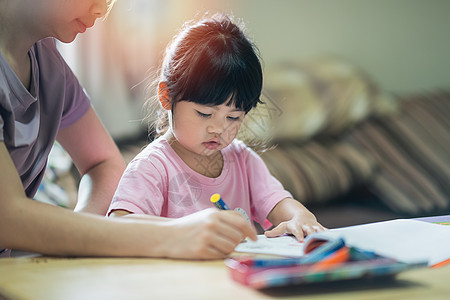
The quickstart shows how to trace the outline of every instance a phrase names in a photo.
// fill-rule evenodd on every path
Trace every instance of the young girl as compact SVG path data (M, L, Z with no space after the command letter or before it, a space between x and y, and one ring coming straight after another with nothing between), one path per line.
M0 256L7 254L7 249L16 249L53 255L124 256L149 256L187 258L217 258L227 256L244 236L256 237L252 228L236 214L228 212L218 212L213 209L175 220L148 217L137 219L108 219L104 217L125 165L118 149L103 127L91 106L89 99L73 74L56 49L55 38L63 42L72 42L77 35L93 25L97 18L103 18L113 3L105 0L0 0L0 217ZM81 186L76 210L84 213L75 213L69 210L31 200L41 181L49 152L56 138L67 150L83 177L82 183L88 184L82 193Z
M294 199L270 173L258 155L235 138L246 114L259 103L262 85L262 71L255 47L238 26L225 16L216 15L184 28L167 49L160 76L158 96L162 109L168 114L168 118L163 117L158 127L165 133L150 144L129 164L121 179L108 213L116 217L133 213L176 218L184 216L212 206L210 196L218 192L231 209L237 209L261 224L267 219L277 227L265 233L268 237L275 237L286 233L295 235L300 242L307 234L324 229L304 206Z

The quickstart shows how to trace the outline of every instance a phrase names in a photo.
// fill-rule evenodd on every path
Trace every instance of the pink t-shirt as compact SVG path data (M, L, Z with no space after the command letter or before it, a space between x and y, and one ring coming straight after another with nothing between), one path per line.
M222 150L224 161L223 170L217 178L206 177L194 171L178 156L165 139L161 137L151 143L130 162L121 179L109 209L108 215L114 210L120 209L139 214L144 214L174 218L180 217L214 206L210 201L211 194L219 193L230 209L242 208L251 219L263 224L268 214L279 201L292 195L284 189L280 182L270 174L262 159L242 142L235 139L229 146Z

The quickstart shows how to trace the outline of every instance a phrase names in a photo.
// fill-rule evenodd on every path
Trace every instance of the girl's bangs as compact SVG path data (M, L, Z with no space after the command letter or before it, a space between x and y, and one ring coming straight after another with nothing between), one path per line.
M247 112L259 102L262 83L262 76L261 71L256 69L252 70L247 66L232 65L225 68L219 64L215 63L209 66L200 65L195 72L196 76L190 76L190 78L185 78L190 82L184 88L181 99L204 105L210 105L214 106L223 104L232 105ZM210 71L207 73L205 69Z

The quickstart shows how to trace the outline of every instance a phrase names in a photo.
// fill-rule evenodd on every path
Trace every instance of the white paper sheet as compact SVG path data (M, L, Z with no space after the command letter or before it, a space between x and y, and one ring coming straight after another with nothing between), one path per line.
M341 228L315 233L308 236L303 243L299 243L293 236L285 236L274 238L268 238L263 235L258 235L258 240L255 242L249 240L238 245L234 251L241 252L278 255L292 257L300 257L304 255L304 249L307 244L316 240L334 240L342 237L347 245L360 248L369 251L407 263L417 263L426 262L430 265L450 259L450 226L433 224L425 222L409 219L399 219L389 221L366 224Z
M335 229L330 230L313 234L305 239L305 244L315 239L333 240L339 238L343 238L348 246L354 246L366 250L407 263L414 263L427 262L431 265L450 258L450 226L434 224L410 219L399 219L395 220L366 224Z
M292 257L300 257L304 255L303 247L303 243L298 242L294 236L284 236L272 238L268 238L263 235L258 235L258 241L252 241L248 239L244 242L240 243L235 249L236 252L241 252L261 254L269 254Z

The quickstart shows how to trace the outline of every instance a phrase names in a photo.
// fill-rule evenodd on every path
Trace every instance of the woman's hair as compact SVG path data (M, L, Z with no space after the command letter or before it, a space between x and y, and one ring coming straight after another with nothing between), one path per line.
M220 105L226 102L227 105L233 105L247 113L259 103L262 86L262 70L257 48L245 35L243 25L239 26L232 21L230 17L222 14L217 14L205 18L194 24L187 23L167 48L159 76L158 82L166 82L166 92L171 100L171 107L173 112L177 101L189 101L204 105ZM167 111L161 110L156 124L152 124L158 136L162 134L168 129Z

